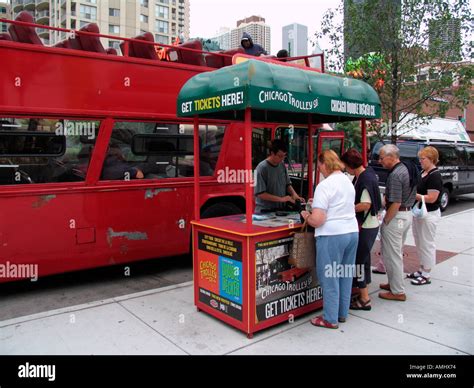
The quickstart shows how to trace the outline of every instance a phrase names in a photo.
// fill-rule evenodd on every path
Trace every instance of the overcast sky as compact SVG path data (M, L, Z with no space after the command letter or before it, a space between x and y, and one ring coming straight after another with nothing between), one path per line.
M271 28L271 51L273 55L282 48L282 26L294 23L299 23L308 26L308 36L311 40L319 26L324 12L329 8L336 8L341 0L190 0L191 37L213 38L220 27L236 28L236 21L249 16L255 15L264 17ZM320 42L320 46L324 48L326 42Z

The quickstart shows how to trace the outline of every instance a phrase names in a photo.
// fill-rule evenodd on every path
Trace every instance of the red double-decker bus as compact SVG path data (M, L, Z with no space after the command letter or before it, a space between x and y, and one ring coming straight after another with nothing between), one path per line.
M151 34L143 34L133 39L120 38L122 55L103 48L97 26L90 24L78 31L50 28L69 35L65 40L52 47L44 46L36 34L35 28L46 28L35 24L23 11L15 21L0 20L10 25L8 34L0 34L0 265L37 265L39 276L153 258L184 254L190 250L190 222L193 218L193 127L190 121L176 117L176 99L181 86L193 75L231 64L232 52L216 54L204 52L198 41L172 46L155 44ZM201 202L199 206L202 218L241 213L246 209L243 182L218 179L221 171L244 171L243 125L222 120L209 120L200 125L200 148ZM293 126L264 123L254 130L254 165L264 158L266 142L275 136L286 136L291 128L291 141L305 141L293 136ZM329 131L320 136L316 146L343 149L343 134ZM304 155L294 160L293 179L299 180L302 190L304 185ZM22 277L3 274L0 282L11 281Z

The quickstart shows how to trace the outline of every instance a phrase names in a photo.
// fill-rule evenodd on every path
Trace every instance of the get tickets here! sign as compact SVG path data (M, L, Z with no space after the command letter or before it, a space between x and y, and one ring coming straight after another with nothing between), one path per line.
M251 88L241 88L216 95L193 99L185 101L181 101L178 107L180 115L186 116L190 116L215 112L234 110L240 110L250 107L256 109L306 113L355 117L375 118L379 116L380 112L380 107L374 104L337 99L326 96L318 96L312 93L302 93L263 88L249 87Z
M220 110L225 110L244 109L244 91L236 91L219 95L182 102L180 108L181 113L188 115L200 114L203 113L216 112Z

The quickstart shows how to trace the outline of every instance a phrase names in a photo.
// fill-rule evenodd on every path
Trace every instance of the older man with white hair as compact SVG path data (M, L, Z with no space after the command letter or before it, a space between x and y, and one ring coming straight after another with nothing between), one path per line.
M387 291L379 293L379 297L386 300L405 301L406 297L403 280L404 278L402 249L406 239L408 231L412 223L412 214L411 210L416 198L416 185L411 185L410 178L410 171L400 160L399 148L392 144L387 144L380 149L379 160L382 165L390 171L386 182L385 199L386 214L381 227L381 237L382 253L388 277L388 284L381 284L380 288Z

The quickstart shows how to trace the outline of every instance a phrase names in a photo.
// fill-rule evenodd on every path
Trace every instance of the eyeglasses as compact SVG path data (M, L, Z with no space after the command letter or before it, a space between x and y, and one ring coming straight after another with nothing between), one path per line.
M383 161L384 158L386 158L386 156L379 156L378 160L381 161Z

